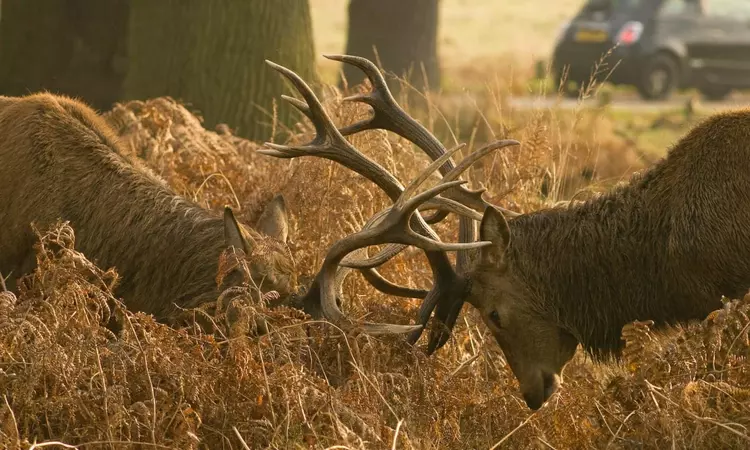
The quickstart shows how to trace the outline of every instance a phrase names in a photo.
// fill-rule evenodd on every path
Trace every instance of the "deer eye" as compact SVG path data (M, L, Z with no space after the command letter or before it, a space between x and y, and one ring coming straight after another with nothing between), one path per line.
M501 323L499 313L495 310L493 310L489 315L489 317L493 323L496 327L501 328Z

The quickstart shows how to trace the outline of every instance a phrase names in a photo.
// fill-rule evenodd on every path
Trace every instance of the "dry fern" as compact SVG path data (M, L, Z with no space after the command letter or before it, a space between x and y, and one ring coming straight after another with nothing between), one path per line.
M6 394L0 403L0 447L29 448L33 442L57 441L92 448L321 448L329 447L434 449L501 448L747 448L750 423L749 302L735 301L703 322L656 334L646 323L629 324L624 331L625 351L621 364L593 365L579 353L565 370L565 384L546 406L531 415L518 393L518 384L478 316L467 307L448 344L430 359L397 336L372 337L347 333L286 307L270 308L274 295L259 296L250 279L246 288L227 290L216 301L185 313L185 326L176 330L154 322L150 317L126 311L111 293L118 279L115 271L103 271L73 249L75 233L68 225L39 231L38 270L24 282L19 297L0 291L0 390ZM178 191L213 209L240 202L240 219L251 223L267 200L277 192L285 193L292 213L293 252L302 280L314 274L331 242L359 228L369 216L386 205L386 197L360 176L322 160L281 161L255 154L256 144L234 137L225 126L209 132L185 108L168 98L118 105L108 113L135 164L144 164ZM504 154L472 174L475 184L484 184L492 201L529 211L543 203L538 191L544 173L564 149L583 149L593 137L559 129L562 121L548 114L496 119L486 110L487 123L513 132L526 142L523 152ZM371 289L356 273L344 285L346 313L380 322L415 317L418 302L386 297ZM427 164L427 158L400 139L379 131L353 137L355 145L405 181ZM415 287L429 287L430 273L422 252L406 251L383 267L384 276ZM337 90L326 90L326 105L337 125L349 124L367 112L359 105L342 104ZM440 235L455 237L457 222L449 220L437 227ZM291 140L297 142L310 138L309 124L301 122ZM225 254L221 270L233 268L238 259ZM110 330L113 321L120 325L117 335Z

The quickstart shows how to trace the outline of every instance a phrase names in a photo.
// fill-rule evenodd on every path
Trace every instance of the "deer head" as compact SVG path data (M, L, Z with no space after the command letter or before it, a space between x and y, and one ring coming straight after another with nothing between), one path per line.
M287 245L288 239L288 217L285 200L281 194L277 194L266 206L254 228L242 227L235 218L231 208L225 206L223 219L224 223L224 237L225 245L241 251L247 256L251 256L249 268L251 279L262 286L264 291L276 291L280 297L285 298L296 293L296 269L294 265L292 256ZM237 281L230 277L226 282ZM233 277L241 276L238 271Z

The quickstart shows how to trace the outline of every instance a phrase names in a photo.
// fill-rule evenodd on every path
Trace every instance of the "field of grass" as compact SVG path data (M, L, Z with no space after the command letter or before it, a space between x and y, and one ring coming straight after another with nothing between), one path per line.
M251 291L195 315L204 319L177 330L155 323L150 317L111 306L116 271L99 269L74 250L75 230L62 225L40 234L37 270L19 297L0 292L0 389L5 393L0 409L0 447L30 449L35 442L57 449L55 442L87 448L460 449L535 448L664 448L687 449L741 448L748 443L750 301L735 303L701 323L658 334L639 324L627 329L625 357L620 364L593 364L580 351L566 368L563 388L541 410L531 413L520 396L517 383L496 343L472 307L466 306L448 344L431 358L425 355L422 342L411 348L398 336L371 336L349 333L286 308L270 308ZM145 164L165 179L176 191L216 211L239 200L238 219L252 224L266 201L277 192L285 194L292 215L291 232L297 270L303 283L314 275L331 243L363 226L364 220L387 205L385 196L360 177L332 163L316 159L280 160L256 154L259 144L204 129L174 102L159 99L120 106L107 114L134 157L146 155ZM476 124L469 119L458 128L427 120L423 110L412 111L449 144L451 132L472 131L466 140L473 149L492 136L518 138L523 145L473 170L468 178L487 187L487 199L522 212L537 209L573 194L574 190L590 183L577 175L592 164L612 176L593 179L606 187L644 164L633 145L617 137L612 120L598 111L509 113L491 103L478 110ZM419 302L388 297L373 290L359 275L351 275L343 287L346 314L374 321L405 323L415 317ZM372 131L351 141L364 153L389 169L405 184L426 164L426 157L416 155L403 140ZM429 287L431 274L420 252L405 252L380 270L386 278L416 287ZM365 112L332 97L325 104L337 125L344 126ZM303 122L287 136L292 143L310 139L311 126ZM447 241L456 233L455 219L436 228ZM123 326L116 336L106 326L112 316ZM544 182L553 187L546 198L539 195Z
M750 339L750 298L732 303L703 322L656 333L642 323L626 326L624 358L618 363L594 364L580 350L566 369L564 385L541 410L531 413L520 396L518 384L493 338L471 306L465 306L448 345L429 358L424 352L424 339L411 348L398 336L369 336L346 332L289 308L271 308L253 291L195 315L209 318L211 334L203 321L176 330L156 323L149 317L112 304L116 271L97 267L72 248L76 231L63 223L48 232L40 229L39 267L18 297L0 291L0 448L162 449L687 449L746 448L750 443ZM559 24L580 1L530 2L443 0L440 52L449 78L480 80L470 90L430 96L424 104L403 104L449 147L461 141L474 150L492 138L515 138L523 144L474 168L466 176L473 186L484 185L488 200L523 213L601 191L647 167L707 112L686 115L683 110L643 114L608 110L607 105L565 111L558 109L513 110L505 100L517 81L512 74L515 66L530 67L532 58L545 57ZM291 215L292 252L302 285L315 275L331 243L361 228L368 217L388 205L387 198L367 181L336 164L313 158L278 160L254 152L262 145L201 127L183 107L163 98L117 106L107 114L131 155L162 177L175 191L219 213L225 204L235 205L238 219L251 225L274 193L284 193ZM405 324L414 319L420 302L384 296L354 273L344 284L343 310L352 317ZM405 184L426 166L427 158L413 150L408 142L383 132L368 132L350 139L359 150L393 172ZM317 53L342 52L345 37L346 1L312 0ZM384 276L399 283L428 289L433 279L421 252L407 251L381 268ZM320 89L327 109L338 126L349 124L366 113L361 105L342 104L340 93L331 87ZM300 143L312 138L311 125L303 119L279 141ZM457 220L451 218L436 228L444 240L455 241ZM117 336L105 326L113 315L123 327Z

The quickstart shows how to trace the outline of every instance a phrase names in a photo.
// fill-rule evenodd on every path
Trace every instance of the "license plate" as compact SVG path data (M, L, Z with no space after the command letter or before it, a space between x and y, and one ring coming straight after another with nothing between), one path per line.
M606 31L600 30L587 30L578 30L575 34L574 40L580 42L596 42L598 43L606 41L608 34Z

